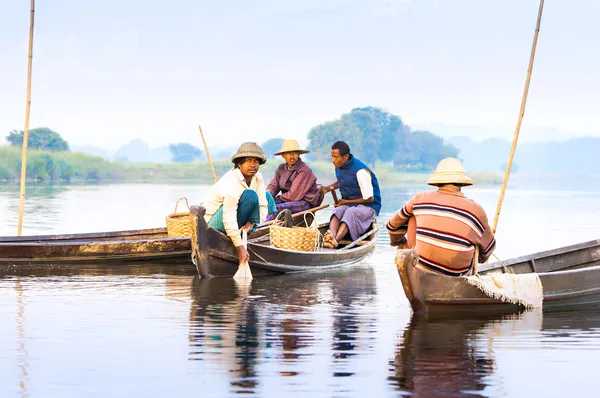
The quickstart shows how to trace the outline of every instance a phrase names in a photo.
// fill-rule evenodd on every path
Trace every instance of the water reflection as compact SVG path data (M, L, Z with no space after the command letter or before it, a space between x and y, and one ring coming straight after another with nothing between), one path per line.
M430 316L414 315L402 336L402 340L397 343L395 358L390 363L391 376L387 379L399 390L409 392L415 396L456 396L464 394L480 396L490 383L490 376L494 374L497 366L493 348L493 339L499 336L509 335L512 331L540 330L542 317L541 312L529 312L500 318L483 315L464 317L453 317L449 315Z
M333 330L333 342L332 346L334 361L334 377L343 377L355 375L348 368L352 369L351 364L346 360L357 354L358 343L368 337L368 342L372 342L375 338L366 334L361 334L360 327L365 325L367 330L374 330L376 318L368 315L364 317L356 306L363 306L372 302L376 294L375 284L368 279L373 278L372 273L362 275L367 279L353 277L338 278L332 286L333 302L336 306L334 313Z
M356 270L334 274L298 275L255 279L249 286L239 285L232 279L226 278L193 280L189 336L189 360L199 361L213 374L226 374L230 392L237 393L256 393L262 378L282 376L286 379L309 373L319 372L311 362L311 356L324 354L333 348L332 363L324 365L336 376L349 376L354 373L348 369L357 369L352 363L357 347L371 345L376 337L371 333L375 328L376 319L369 310L362 308L374 300L376 289L373 269L361 268ZM323 344L331 340L330 348ZM285 385L295 385L290 379Z
M24 325L25 313L25 308L23 294L23 286L19 277L15 281L15 291L17 295L17 317L16 321L17 327L17 337L18 341L17 356L17 360L20 371L19 372L19 389L21 397L28 397L28 392L26 383L28 380L28 351L25 344L25 329Z

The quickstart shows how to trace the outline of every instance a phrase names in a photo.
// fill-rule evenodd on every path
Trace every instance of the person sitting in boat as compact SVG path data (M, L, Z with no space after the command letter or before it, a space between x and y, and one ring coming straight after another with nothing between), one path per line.
M496 241L493 232L488 223L487 215L482 207L474 201L466 197L461 191L461 187L472 185L473 181L465 172L461 162L453 157L441 160L426 184L438 187L437 190L420 193L411 198L386 224L392 246L406 243L409 248L415 248L419 256L417 267L424 270L451 276L462 276L471 274L476 246L479 251L478 262L483 263L489 258L495 248Z
M369 229L379 214L381 207L381 196L377 177L363 162L353 156L347 143L342 141L336 141L331 148L331 156L335 169L337 181L325 187L325 191L331 191L339 188L342 198L335 205L335 209L330 220L329 230L324 237L324 247L337 248L340 240L349 234L353 241L357 239Z
M290 140L285 140L282 144L281 150L273 155L281 155L285 162L277 167L273 178L268 185L266 189L274 198L277 209L275 213L270 213L267 217L267 221L274 218L280 212L285 209L289 209L293 213L300 212L318 206L320 197L319 187L316 185L317 178L307 164L302 161L299 155L311 152L301 148L296 140Z
M259 166L267 162L266 156L255 142L246 142L241 145L231 159L235 167L226 173L211 187L209 199L203 203L206 210L204 217L209 226L227 235L237 247L240 264L250 259L248 253L242 242L241 235L241 230L252 231L256 225L265 221L267 214L276 210L274 199L271 194L266 191L262 175L259 171Z

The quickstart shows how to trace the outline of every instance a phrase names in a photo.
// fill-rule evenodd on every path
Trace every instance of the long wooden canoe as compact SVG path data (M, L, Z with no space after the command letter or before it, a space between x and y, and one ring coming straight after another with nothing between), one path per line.
M314 272L346 267L361 261L367 257L374 251L379 227L376 225L355 241L351 242L342 241L339 248L335 249L320 248L313 252L307 252L288 250L277 248L270 245L270 238L268 234L258 238L248 239L249 264L253 275L283 274L298 272ZM197 253L195 261L198 273L200 277L219 276L233 276L238 268L237 250L227 236L209 227L202 216L205 210L202 206L191 208L191 214L197 218ZM322 235L326 232L328 224L323 224L318 227Z
M0 264L13 265L71 263L104 262L161 261L186 261L190 263L191 243L189 238L168 238L166 228L148 229L95 233L60 235L49 235L10 237L0 237Z
M520 274L536 272L540 278L543 288L543 312L600 308L600 239L541 252L505 261L481 265L478 270L480 274L495 272L509 272ZM413 265L417 264L418 256L415 250L398 250L395 260L404 290L414 312L449 311L464 311L513 312L519 309L517 305L505 303L487 296L474 286L467 283L465 277L451 277L421 270Z
M43 265L60 264L72 264L99 263L108 264L138 262L148 263L157 262L182 263L193 266L191 259L191 238L169 238L166 228L145 229L111 232L90 233L57 235L45 235L10 237L0 237L0 272L8 267L21 266L29 266L38 267ZM292 221L295 226L304 222L304 212L293 214ZM262 237L269 232L268 226L258 228L252 237ZM323 205L308 211L315 212L329 206Z

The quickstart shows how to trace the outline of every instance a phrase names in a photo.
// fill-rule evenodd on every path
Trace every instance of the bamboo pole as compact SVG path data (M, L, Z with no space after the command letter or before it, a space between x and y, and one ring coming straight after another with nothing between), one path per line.
M199 129L204 146L207 156L208 161L211 169L214 182L218 181L217 180L216 174L211 160L209 150L205 140L201 126L199 124Z
M536 27L531 51L525 86L522 98L518 120L514 135L513 140L505 173L502 187L494 219L492 228L495 234L497 227L497 225L506 190L514 156L522 122L524 116L528 93L529 89L535 54L540 27L543 8L544 0L540 0Z
M17 233L19 237L22 233L23 215L24 211L25 195L26 168L28 144L29 126L31 99L31 83L32 69L33 47L34 18L35 6L35 0L31 0L30 19L29 45L28 60L27 88L26 103L26 110L24 128L24 132L22 150L22 157L20 189L20 200Z

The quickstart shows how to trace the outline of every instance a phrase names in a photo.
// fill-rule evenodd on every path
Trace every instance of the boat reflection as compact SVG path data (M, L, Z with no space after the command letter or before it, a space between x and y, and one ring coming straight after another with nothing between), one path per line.
M474 315L467 317L458 317L450 315L424 315L414 314L401 339L397 344L395 358L390 363L391 375L387 378L398 390L410 393L415 396L456 396L465 394L474 396L485 395L483 391L487 387L486 378L495 372L496 366L492 342L494 337L506 335L518 330L534 329L540 331L542 319L541 311L504 316Z
M364 304L372 300L376 293L374 271L369 268L358 268L347 272L292 275L256 278L248 285L239 285L231 278L193 279L189 337L189 360L198 361L203 370L214 375L227 375L226 380L231 393L255 393L262 377L294 376L334 369L334 376L352 375L346 370L352 368L351 359L357 346L370 344L375 337L361 331L375 328L372 312L362 308ZM333 349L333 364L313 364L311 357L323 350L329 351L325 341L331 341Z

